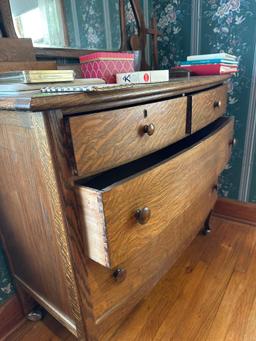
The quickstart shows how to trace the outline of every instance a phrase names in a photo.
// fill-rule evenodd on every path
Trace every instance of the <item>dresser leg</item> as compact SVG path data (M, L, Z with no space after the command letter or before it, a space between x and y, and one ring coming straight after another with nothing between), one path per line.
M27 320L35 322L43 319L44 315L44 309L40 306L38 306L34 308L31 312L26 315L26 318Z
M210 224L210 220L212 212L212 210L211 210L207 217L205 221L204 226L202 231L203 235L207 236L211 231L212 230Z

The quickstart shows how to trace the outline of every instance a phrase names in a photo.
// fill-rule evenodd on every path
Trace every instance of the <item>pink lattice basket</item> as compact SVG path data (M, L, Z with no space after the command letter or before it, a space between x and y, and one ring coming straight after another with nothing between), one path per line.
M116 74L121 73L134 72L134 53L116 52L97 52L86 55L80 57L81 68L82 72L82 76L85 78L100 78L104 79L108 83L116 83Z

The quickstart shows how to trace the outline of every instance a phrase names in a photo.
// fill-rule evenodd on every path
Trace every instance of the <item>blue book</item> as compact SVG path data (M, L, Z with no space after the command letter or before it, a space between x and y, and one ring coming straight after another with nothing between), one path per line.
M217 58L217 59L199 60L180 61L179 65L195 65L212 64L225 64L238 65L238 63L239 62L230 60Z
M200 55L195 55L189 56L187 57L187 61L204 60L222 59L228 60L237 61L237 57L236 56L225 53L221 52L223 53L204 54Z

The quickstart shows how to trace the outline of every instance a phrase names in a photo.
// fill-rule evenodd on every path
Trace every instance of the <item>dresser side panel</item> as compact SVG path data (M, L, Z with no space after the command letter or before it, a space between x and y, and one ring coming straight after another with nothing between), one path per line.
M45 122L47 126L48 138L55 161L55 170L62 204L66 218L65 222L69 243L72 263L74 271L74 275L77 287L77 297L79 304L78 309L80 313L77 317L77 321L78 335L81 340L98 340L98 331L96 327L91 298L91 289L88 283L88 262L86 244L83 239L83 229L80 221L77 198L75 192L75 188L72 176L71 155L70 146L66 130L63 114L61 110L54 111L49 111L45 113Z
M55 317L61 321L71 331L76 334L76 330L70 298L70 292L67 285L67 276L72 269L67 269L68 265L69 254L65 244L65 233L59 195L57 190L52 158L45 129L43 113L17 112L0 112L0 165L1 169L0 194L1 229L10 255L14 276L23 287L43 305L51 311ZM63 262L64 258L68 259L66 263Z

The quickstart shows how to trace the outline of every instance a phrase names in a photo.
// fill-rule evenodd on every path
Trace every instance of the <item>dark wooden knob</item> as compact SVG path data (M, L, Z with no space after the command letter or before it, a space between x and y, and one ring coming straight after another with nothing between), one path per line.
M237 141L236 138L234 138L229 141L229 145L232 146L236 145Z
M147 207L143 207L145 208L137 209L135 215L135 216L138 223L143 225L147 223L149 220L151 216L151 210Z
M127 273L128 272L124 269L122 268L118 268L113 272L112 276L115 282L121 282L125 280Z
M223 103L219 100L220 101L215 101L214 104L214 108L220 108L222 104Z
M154 134L155 130L155 127L153 123L148 124L150 125L145 125L144 128L144 132L150 136Z

